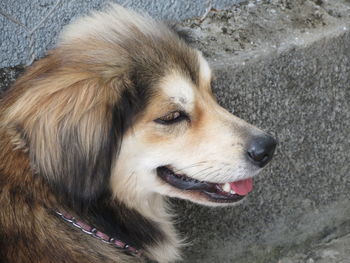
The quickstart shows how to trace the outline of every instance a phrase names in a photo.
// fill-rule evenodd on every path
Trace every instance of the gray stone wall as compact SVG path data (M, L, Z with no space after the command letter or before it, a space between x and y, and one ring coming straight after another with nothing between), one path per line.
M278 138L279 144L276 155L272 162L255 181L255 190L241 206L225 209L216 209L201 207L184 202L176 202L181 212L178 227L189 236L192 246L186 250L186 262L254 263L317 262L318 258L308 252L313 246L350 232L350 52L350 1L288 1L271 1L270 3L246 4L230 10L212 14L200 25L195 22L184 23L184 28L190 28L196 38L194 44L204 51L217 75L214 90L221 104L240 117L273 134ZM303 259L282 259L285 254L304 253ZM335 256L322 262L350 262L350 253L345 261L341 261Z
M134 9L147 12L151 15L160 19L171 20L177 20L197 16L202 16L206 11L210 7L221 9L232 5L242 0L179 0L118 0L14 0L0 0L0 68L22 64L30 64L33 59L43 56L48 49L53 47L57 36L63 26L67 24L76 17L89 12L90 10L103 8L110 2L115 2Z

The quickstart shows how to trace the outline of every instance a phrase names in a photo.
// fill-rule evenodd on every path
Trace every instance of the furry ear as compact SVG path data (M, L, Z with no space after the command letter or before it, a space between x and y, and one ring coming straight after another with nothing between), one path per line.
M167 25L170 30L181 39L184 41L189 45L194 43L195 42L195 38L194 37L189 30L185 29L186 28L181 27L176 23L175 23L168 21L164 21L165 25Z
M125 126L118 119L122 114L115 105L121 99L117 94L117 86L124 83L105 83L96 78L92 78L90 73L85 74L76 72L70 73L49 69L54 68L52 58L47 57L28 70L19 80L11 92L16 99L6 110L7 127L21 127L22 132L21 137L25 140L34 172L45 177L58 197L65 198L65 202L78 209L86 207L104 191L108 191L111 165L112 159L118 149L118 137L121 138L123 130L115 125Z
M31 134L30 149L30 156L33 164L37 165L39 173L45 176L54 189L57 194L66 198L65 202L80 210L100 196L104 191L108 191L111 165L112 159L116 152L117 146L117 137L116 130L113 129L112 120L113 106L104 104L103 99L97 103L98 95L96 94L90 96L86 93L93 92L86 90L65 102L63 108L57 107L56 110L61 112L66 111L65 107L71 108L72 111L67 111L65 115L58 117L54 111L50 111L39 119L37 123L39 129ZM88 101L91 103L86 104L82 101ZM98 87L90 87L93 89Z
M45 178L59 198L65 198L63 203L68 204L77 210L86 208L103 194L109 191L109 183L112 163L118 152L121 140L125 132L132 124L136 116L146 105L151 93L147 80L141 80L136 68L131 75L115 73L108 78L99 71L91 69L92 65L78 64L64 64L53 54L35 63L17 82L4 101L5 108L4 125L11 129L15 143L18 147L26 145L34 172Z

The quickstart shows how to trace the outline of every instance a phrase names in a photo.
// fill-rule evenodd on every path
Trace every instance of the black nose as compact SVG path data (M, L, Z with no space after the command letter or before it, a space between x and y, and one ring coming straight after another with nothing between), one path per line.
M260 167L264 167L272 158L277 144L276 140L272 137L268 135L263 135L265 136L254 137L254 139L253 139L248 147L248 156L251 161L256 165Z

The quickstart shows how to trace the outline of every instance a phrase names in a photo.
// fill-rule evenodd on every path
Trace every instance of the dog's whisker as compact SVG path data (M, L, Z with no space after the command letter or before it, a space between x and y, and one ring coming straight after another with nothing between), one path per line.
M195 176L200 173L202 173L202 172L210 169L214 167L212 166L210 167L209 167L196 173L191 175L191 176ZM216 172L216 170L212 171L208 171L208 173L207 173L202 177L207 177L212 173ZM229 166L228 164L224 166L217 169L219 171L225 168L225 166ZM227 174L226 172L223 174ZM227 168L230 169L230 167Z
M216 169L214 171L210 171L203 176L204 178L211 177L212 179L212 174L216 173L222 169L220 168Z
M204 165L208 163L215 163L215 162L219 164L223 167L232 165L228 163L223 161L217 160L206 160L208 161L203 161L192 164L186 167L185 167L178 169L176 169L172 170L176 173L182 172L191 168ZM193 176L194 176L199 173L197 172L197 173L190 175ZM198 171L201 172L204 170L200 170L202 171Z
M180 169L174 169L174 172L177 173L181 172L188 169L203 165L209 161L200 161L202 162L198 162L188 166L186 166Z
M226 175L230 174L231 168L232 167L228 166L227 169L226 169L224 174L228 174Z
M223 168L227 166L231 166L232 165L226 162L223 162L219 160L211 160L209 161L202 161L188 166L180 169L174 169L173 171L176 173L182 172L191 168L204 165L208 163L213 163L217 162ZM191 175L192 176L194 176L199 173L198 172L196 173ZM198 171L200 172L204 171L202 170Z
M191 175L191 177L193 177L199 174L203 173L203 172L213 168L212 166L205 168Z

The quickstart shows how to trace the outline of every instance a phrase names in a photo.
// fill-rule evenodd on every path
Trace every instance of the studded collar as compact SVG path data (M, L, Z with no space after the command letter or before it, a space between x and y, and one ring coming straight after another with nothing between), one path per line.
M134 256L141 257L142 253L142 251L137 249L118 239L114 237L111 237L95 228L95 227L89 225L82 221L77 219L66 212L64 211L60 211L55 210L55 213L62 219L74 227L91 236L100 240L105 243L109 244L117 248L122 250L127 253Z

